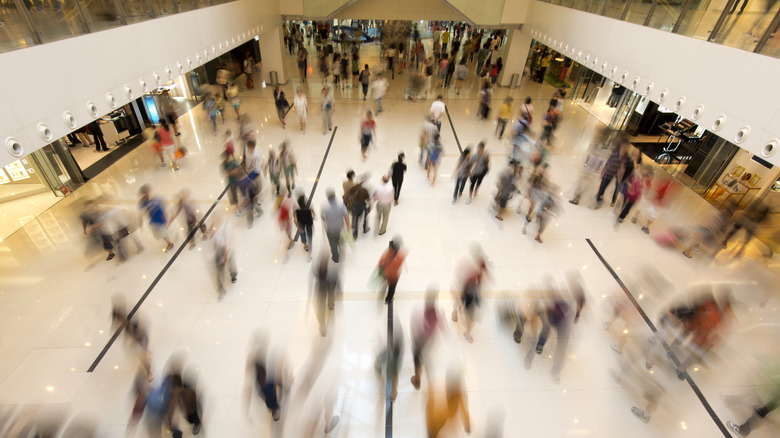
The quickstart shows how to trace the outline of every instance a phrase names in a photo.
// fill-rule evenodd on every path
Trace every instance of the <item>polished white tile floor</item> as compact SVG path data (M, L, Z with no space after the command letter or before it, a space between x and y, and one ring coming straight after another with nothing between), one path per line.
M582 154L600 123L580 107L568 102L550 159L551 180L559 185L565 212L548 227L541 245L521 233L522 217L511 213L499 224L488 210L507 147L492 136L492 122L477 122L474 79L457 98L449 90L445 98L457 134L464 146L487 138L493 164L475 203L450 205L454 182L450 176L459 152L449 122L442 123L445 154L436 186L431 187L417 162L417 137L431 100L413 103L403 100L403 78L396 77L385 100L386 111L377 117L378 145L362 163L357 139L359 115L369 106L348 90L336 92L335 136L312 202L318 214L328 187L340 188L346 169L371 173L374 186L400 150L406 153L409 165L399 205L391 210L387 236L361 235L353 248L346 249L342 266L344 293L336 308L327 339L321 339L308 299L311 266L299 244L290 251L269 210L250 230L230 213L225 199L215 207L233 224L239 275L223 301L218 302L211 271L211 245L200 240L195 251L183 250L141 305L138 315L149 323L153 367L159 376L172 353L183 354L202 387L205 436L305 436L300 429L307 420L323 416L316 396L331 386L338 393L334 410L342 419L330 436L373 437L384 435L384 387L375 374L374 361L386 335L386 311L370 281L372 269L391 236L401 235L409 252L393 310L406 335L398 397L394 406L393 437L424 437L425 375L423 390L415 391L408 378L414 373L407 327L412 313L422 306L425 289L439 287L439 309L448 317L462 261L476 242L490 259L491 275L473 345L462 339L463 326L446 319L447 330L432 347L431 378L440 384L449 365L463 369L474 436L485 436L489 427L501 429L504 436L699 437L722 435L690 387L659 365L652 376L665 391L649 425L631 415L631 405L644 406L641 383L628 377L616 384L606 371L621 358L609 347L616 335L600 326L608 317L606 298L624 293L585 241L589 238L634 294L653 321L668 302L685 295L691 283L734 281L737 320L729 326L723 343L707 365L698 365L690 372L721 421L744 419L748 408L724 405L721 393L740 394L766 386L755 369L777 355L778 326L773 274L751 262L713 264L698 256L691 261L675 251L662 249L628 221L616 232L613 211L565 204L578 173ZM199 106L181 119L183 135L177 139L191 151L178 172L158 167L148 145L143 145L2 243L0 299L0 414L11 413L18 404L38 416L56 408L65 416L84 415L98 423L106 436L123 436L133 401L128 397L137 363L120 337L92 373L85 372L111 337L109 316L112 295L123 294L131 306L138 301L176 252L165 253L146 227L139 234L147 250L122 264L86 259L78 216L80 201L101 194L134 209L138 187L146 183L168 201L183 187L189 187L201 213L207 211L226 184L218 166L222 130L238 126L231 115L215 137ZM527 371L522 364L529 340L517 345L497 321L496 305L510 292L525 306L536 291L545 290L545 275L562 286L571 269L582 273L588 300L581 321L573 327L560 384L550 378L554 340ZM295 130L295 113L289 115L287 131L279 127L269 87L242 92L242 108L257 122L259 146L266 150L289 138L299 162L298 186L309 194L331 136L320 133L319 82L312 77L306 90L310 97L309 132ZM254 404L248 416L244 402L244 368L251 338L260 329L296 375L285 422L273 423L267 411ZM690 225L712 208L695 194L684 189L659 224ZM499 89L495 96L533 97L539 121L552 88L530 83L520 90ZM649 267L661 273L675 285L660 294L640 280ZM636 314L624 355L650 334L650 330ZM312 387L301 384L305 361L314 360L322 370ZM315 222L314 251L326 247L319 220ZM769 422L752 436L775 436L778 429ZM312 360L313 349L328 341L329 355ZM444 436L465 436L462 430L452 426ZM173 233L178 247L185 237L181 229ZM766 306L758 307L765 294L770 294Z

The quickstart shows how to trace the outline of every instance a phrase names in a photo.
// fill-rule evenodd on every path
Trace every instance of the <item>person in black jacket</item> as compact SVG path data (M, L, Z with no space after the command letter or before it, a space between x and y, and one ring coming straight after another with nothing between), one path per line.
M93 137L96 147L96 151L103 151L107 151L109 150L104 139L102 131L100 127L100 120L95 120L87 125L89 132Z

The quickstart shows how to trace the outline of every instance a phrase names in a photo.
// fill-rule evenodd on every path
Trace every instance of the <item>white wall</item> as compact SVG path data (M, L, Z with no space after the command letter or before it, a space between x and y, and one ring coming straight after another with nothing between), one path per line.
M280 17L278 0L240 0L234 2L170 16L1 54L0 85L0 166L17 160L6 145L14 138L22 148L20 155L26 155L50 143L39 136L38 124L44 124L49 128L52 139L60 138L72 130L66 126L63 114L70 111L79 127L93 120L87 109L88 102L94 102L100 116L113 111L107 100L107 92L114 96L117 107L131 101L124 87L131 89L134 99L145 93L138 80L143 79L150 88L154 87L156 72L164 83L184 72L202 64L258 35L262 38L266 28L279 25ZM273 65L273 55L262 51L264 72L283 68Z
M501 17L501 24L520 24L526 21L527 14L531 0L509 0L504 2L503 11Z
M650 99L672 109L679 101L678 113L708 129L725 139L759 156L767 143L780 137L780 81L776 80L780 71L780 60L687 37L640 26L579 11L534 1L529 10L523 32L594 70L638 92L647 94ZM741 143L734 140L738 132L744 129L750 132ZM776 165L780 164L780 153L764 158ZM711 127L720 116L726 120L717 131ZM699 117L693 116L699 107Z
M288 15L299 16L304 13L304 4L303 0L279 0L280 10L281 15Z

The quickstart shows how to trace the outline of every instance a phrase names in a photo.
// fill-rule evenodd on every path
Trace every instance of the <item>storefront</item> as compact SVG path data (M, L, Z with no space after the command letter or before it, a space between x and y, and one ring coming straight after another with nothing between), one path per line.
M573 63L570 76L574 82L571 95L571 99L603 123L613 129L618 130L626 129L630 117L639 105L642 98L637 94L607 78L577 63Z

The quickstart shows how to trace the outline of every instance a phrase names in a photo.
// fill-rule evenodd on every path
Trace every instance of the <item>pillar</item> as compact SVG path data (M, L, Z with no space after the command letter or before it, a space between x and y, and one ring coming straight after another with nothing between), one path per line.
M504 86L510 86L512 75L517 73L521 79L532 41L531 37L518 29L509 29L508 41L506 47L503 57L504 67L499 79L499 85Z
M259 44L262 61L262 80L270 85L270 72L276 70L279 82L283 84L288 81L288 77L285 66L284 59L284 55L289 56L286 48L284 42L281 19L271 27L267 26L264 33L259 38ZM256 82L256 86L261 85Z

